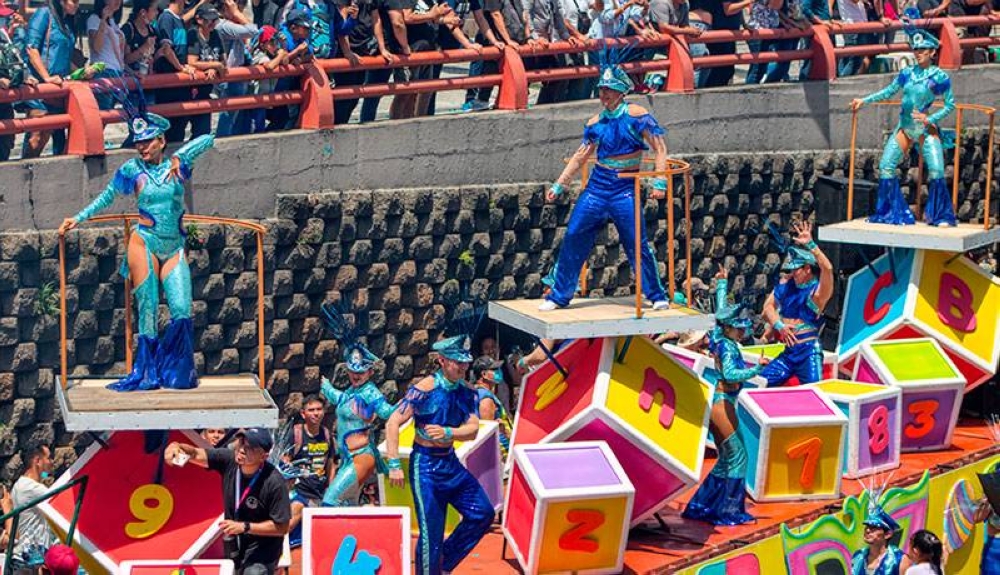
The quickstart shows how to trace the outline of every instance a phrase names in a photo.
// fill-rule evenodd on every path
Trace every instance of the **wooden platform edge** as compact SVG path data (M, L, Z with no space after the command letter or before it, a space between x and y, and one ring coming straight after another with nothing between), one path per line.
M850 224L864 223L857 220L820 226L818 232L818 240L825 242L900 248L921 249L954 253L962 253L995 243L1000 242L1000 227L994 227L988 230L982 228L970 229L967 235L946 236L930 233L936 230L918 222L915 226L924 226L928 233L915 233L905 231L914 226L890 226L879 224L870 224L871 228L850 226ZM903 228L894 231L892 227Z
M667 331L686 331L711 329L715 322L713 314L697 314L664 316L663 313L647 309L643 318L618 318L569 322L547 322L542 319L516 310L499 302L490 302L488 312L490 319L543 339L555 339L559 340L585 338L619 337L636 336L661 333ZM558 314L558 310L545 313Z

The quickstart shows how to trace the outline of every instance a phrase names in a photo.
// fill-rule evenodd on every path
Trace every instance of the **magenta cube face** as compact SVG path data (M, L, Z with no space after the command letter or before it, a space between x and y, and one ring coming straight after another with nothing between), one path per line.
M808 388L788 388L780 391L762 392L747 391L768 418L830 416L834 414L828 405L815 390Z

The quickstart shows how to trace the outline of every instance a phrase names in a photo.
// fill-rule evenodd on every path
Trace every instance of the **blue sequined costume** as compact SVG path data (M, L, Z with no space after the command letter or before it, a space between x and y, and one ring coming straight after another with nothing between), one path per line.
M190 178L194 161L214 145L214 137L207 135L196 138L172 154L180 160L180 179L169 178L171 160L167 157L159 165L151 165L137 158L131 159L121 166L103 192L74 217L77 222L83 222L111 206L117 195L136 195L139 212L147 222L138 224L136 232L145 244L148 275L132 290L136 301L139 330L138 344L132 374L108 387L120 391L158 389L189 389L198 386L193 355L193 326L190 319L192 302L190 271L184 254L185 230L182 219L184 214L184 183ZM162 288L172 318L162 338L157 338L157 310L160 298L160 280L154 272L153 257L162 266L174 256L178 256L177 264L162 281ZM126 261L121 268L127 275L128 267Z
M736 432L720 441L716 438L718 457L715 465L685 509L683 517L712 523L718 525L736 525L752 521L753 517L745 511L746 487L745 483L747 456L738 428ZM716 367L721 376L713 400L713 405L724 401L735 405L744 381L756 376L761 372L762 366L746 367L738 344L724 335L721 319L710 334L710 350L715 357ZM717 311L726 307L727 280L719 278L716 289ZM733 313L733 324L739 321Z
M443 571L452 571L489 530L494 517L494 509L483 488L467 469L461 464L452 447L428 447L414 443L410 461L409 475L420 532L416 548L415 573L422 575L438 575ZM411 407L418 435L427 440L422 428L427 425L459 427L477 412L477 394L462 381L449 382L439 370L434 375L434 386L429 392L412 387L399 406L400 411ZM448 504L454 507L463 518L449 537L444 541L445 518Z
M892 545L888 545L886 552L878 566L870 575L903 575L900 571L900 566L904 553L898 548ZM870 550L866 547L855 552L852 557L851 568L851 575L867 575L866 567Z
M818 338L819 330L824 320L813 299L820 283L815 279L799 286L790 278L786 278L777 285L773 292L779 316L784 319L796 319L804 322L797 327L796 335L799 343L787 347L761 371L760 375L766 379L769 387L783 384L793 375L797 376L801 384L813 383L822 380L823 360L822 348Z
M352 504L343 498L347 492L358 485L359 479L353 461L355 457L364 454L371 455L375 460L377 472L387 473L382 459L377 450L372 423L376 417L386 420L395 409L394 405L387 401L375 384L369 381L359 386L352 386L344 390L337 389L324 377L320 391L333 407L336 415L337 449L340 460L338 471L327 488L323 497L323 505L328 506L347 506ZM352 451L348 449L347 438L356 434L363 434L369 437L368 445Z
M988 529L984 526L987 530L984 536L985 540L980 565L980 575L1000 575L1000 536L996 536L990 535ZM1000 516L992 513L986 522L986 526L991 526L995 529L1000 529Z
M954 111L955 106L950 77L945 72L933 65L925 68L915 65L903 69L889 86L864 98L865 104L887 100L902 90L899 121L885 145L879 166L879 181L878 199L875 214L868 219L872 222L902 225L914 223L915 218L900 190L897 167L904 153L897 140L896 133L901 130L910 141L918 145L929 174L928 199L924 214L925 221L932 225L957 225L950 194L944 179L944 162L943 149L951 144L951 139L946 131L940 130L939 123ZM938 95L943 98L944 106L936 111L927 115L927 126L919 123L911 117L914 112L927 113Z
M621 244L634 269L636 265L635 253L634 182L633 178L619 178L619 173L639 171L640 156L626 160L615 160L616 157L648 150L642 135L663 136L666 132L649 113L632 116L629 104L623 102L615 111L603 110L595 123L585 126L582 145L597 145L597 163L592 170L586 187L580 195L572 212L554 272L555 282L547 298L560 306L568 306L576 290L581 268L593 246L596 236L610 218L617 228ZM646 238L644 222L640 231L643 249L641 256L642 286L647 298L654 303L666 300L653 251Z

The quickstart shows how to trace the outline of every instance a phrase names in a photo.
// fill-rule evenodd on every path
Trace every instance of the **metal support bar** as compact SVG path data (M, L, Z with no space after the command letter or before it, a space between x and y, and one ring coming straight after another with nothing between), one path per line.
M539 337L534 337L537 344L542 350L548 360L553 363L559 372L564 378L568 378L568 372L559 362L555 356L542 341Z
M872 272L874 276L878 277L878 273L873 264L866 254L862 250L862 249L855 246L851 246L854 251L860 256L865 263L866 267Z
M616 363L623 363L626 356L629 348L632 341L633 336L626 336L624 339L623 344L621 348L616 357Z
M61 486L21 506L14 508L8 513L0 515L0 526L8 519L12 519L12 527L6 551L6 555L3 567L3 572L8 573L12 572L13 548L19 524L20 514L26 510L31 509L65 491L79 485L80 490L76 498L73 516L67 531L66 544L72 546L75 531L86 490L89 480L89 476L83 476L72 480Z
M887 248L887 253L889 260L889 268L892 275L892 284L896 284L895 268L895 264L894 249L891 247Z
M109 445L104 439L101 432L89 431L88 434L93 440L99 444L104 448L108 448Z

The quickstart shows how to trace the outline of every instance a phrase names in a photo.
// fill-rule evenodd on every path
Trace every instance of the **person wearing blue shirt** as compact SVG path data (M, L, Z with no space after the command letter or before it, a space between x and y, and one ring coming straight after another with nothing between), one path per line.
M828 0L801 0L801 10L803 17L807 20L809 24L816 26L828 26L832 25L830 6ZM811 59L805 59L800 68L799 81L808 81L811 70ZM812 38L806 37L800 40L800 49L811 49Z
M782 246L787 257L781 270L786 273L765 301L762 314L766 321L770 323L773 334L785 345L785 349L761 371L760 375L766 379L768 386L782 385L795 374L802 384L813 383L821 380L823 356L818 334L824 322L823 312L833 293L834 274L831 262L812 239L812 225L806 221L800 221L792 224L795 245Z
M894 534L900 531L901 527L883 507L876 500L878 495L871 495L872 499L864 521L864 536L865 547L855 552L852 556L850 575L902 575L906 570L909 564L909 560L901 550L890 542Z
M477 393L464 382L472 360L470 334L462 334L439 341L432 346L439 355L440 370L414 384L386 424L387 462L389 469L389 480L392 485L402 487L404 479L399 453L399 429L412 418L417 431L410 459L409 477L419 528L414 572L423 575L437 575L454 570L488 531L494 519L494 509L484 490L473 475L462 465L455 453L454 441L472 441L478 434ZM463 518L449 537L444 539L446 512L450 504Z
M948 75L932 63L939 41L928 32L916 29L908 18L904 21L904 27L917 60L916 64L903 69L887 87L864 98L852 100L851 106L855 112L867 104L888 100L902 91L898 124L885 144L879 166L879 181L878 198L875 213L867 219L873 223L907 225L915 223L915 218L900 188L897 166L908 153L914 142L918 145L928 171L928 196L924 214L925 221L932 226L955 226L957 222L951 197L944 176L944 148L954 146L954 132L940 128L940 122L955 110L955 105L951 81ZM938 96L943 99L943 107L933 112L929 111ZM916 17L915 12L908 10L908 17Z
M665 131L645 108L625 102L625 96L634 86L626 71L616 64L604 63L601 68L598 85L600 101L604 109L587 123L581 144L559 177L546 194L547 201L553 201L565 192L565 187L596 151L597 159L585 189L581 192L572 213L554 271L554 284L538 310L549 311L568 306L576 291L581 268L592 248L597 234L610 218L614 221L623 247L634 270L642 275L642 287L654 310L668 309L669 305L660 280L654 253L646 238L644 222L640 222L641 254L635 254L634 180L620 175L639 171L643 152L651 148L655 155L655 169L660 172L666 168ZM667 180L661 177L653 180L651 197L661 200L665 195Z
M75 17L79 4L78 0L51 0L48 4L36 10L28 24L25 48L25 57L35 78L41 83L60 85L77 69L72 62L73 52L76 44ZM65 103L58 101L29 100L20 103L18 109L27 112L28 118L39 118L51 114L65 113ZM25 139L22 158L34 158L40 155L53 135L52 131L44 130L30 133ZM56 130L53 144L53 152L58 155L64 152L65 134L64 130ZM88 79L94 75L94 69L86 66L83 78Z

